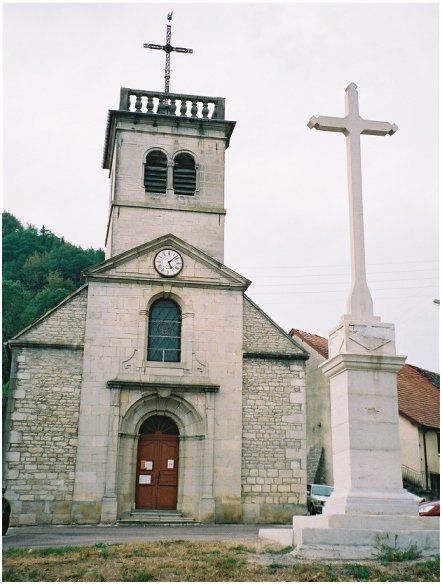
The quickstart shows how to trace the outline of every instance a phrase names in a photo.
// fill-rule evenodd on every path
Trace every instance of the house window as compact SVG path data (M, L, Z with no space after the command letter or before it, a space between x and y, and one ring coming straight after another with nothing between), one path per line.
M144 184L146 192L166 193L167 183L167 158L165 154L160 151L152 151L147 155L144 170Z
M167 299L160 299L153 304L149 312L148 345L147 361L172 362L179 362L181 358L181 311L178 305L174 301Z
M196 188L196 170L194 157L187 153L181 153L176 156L174 160L173 179L173 186L175 194L180 195L194 195Z

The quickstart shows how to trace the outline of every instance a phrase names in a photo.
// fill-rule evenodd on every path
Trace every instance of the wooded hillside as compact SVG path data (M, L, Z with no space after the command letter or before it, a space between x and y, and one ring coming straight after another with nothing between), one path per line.
M104 250L84 249L65 242L63 237L58 237L43 226L39 229L31 225L23 226L21 222L8 212L3 212L2 217L3 241L2 239L3 261L2 283L3 287L3 326L2 337L4 342L37 319L82 285L81 273L86 267L100 263L104 258ZM3 352L3 382L9 379L9 369Z

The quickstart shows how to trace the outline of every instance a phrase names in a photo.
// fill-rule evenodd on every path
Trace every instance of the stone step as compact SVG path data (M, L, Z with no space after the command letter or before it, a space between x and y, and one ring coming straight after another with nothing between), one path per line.
M151 511L137 510L129 514L124 515L118 520L118 524L141 524L165 526L172 525L198 525L201 524L191 517L185 517L182 513L170 511L163 511L155 510Z

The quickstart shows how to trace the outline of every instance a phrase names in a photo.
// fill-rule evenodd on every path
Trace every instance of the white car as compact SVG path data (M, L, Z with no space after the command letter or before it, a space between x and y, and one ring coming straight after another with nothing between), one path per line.
M323 507L333 491L333 487L332 486L317 484L307 484L307 510L310 515L315 515L322 512Z

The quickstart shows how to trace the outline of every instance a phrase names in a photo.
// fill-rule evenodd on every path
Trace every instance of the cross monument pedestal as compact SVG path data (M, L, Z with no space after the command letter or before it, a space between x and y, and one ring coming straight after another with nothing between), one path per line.
M439 517L419 517L417 500L403 488L402 482L397 391L397 374L407 357L396 355L394 324L383 323L373 312L373 303L366 279L362 199L360 141L360 134L391 135L398 129L395 124L363 120L359 114L357 88L352 82L346 89L346 118L320 116L309 120L308 127L320 130L341 132L346 136L347 146L352 286L347 303L347 311L329 337L329 359L319 367L330 382L331 421L334 490L324 507L323 514L311 517L294 516L292 529L260 529L260 537L274 540L284 545L294 545L293 554L299 557L354 559L374 558L381 543L403 550L415 545L422 555L433 555L439 552Z

